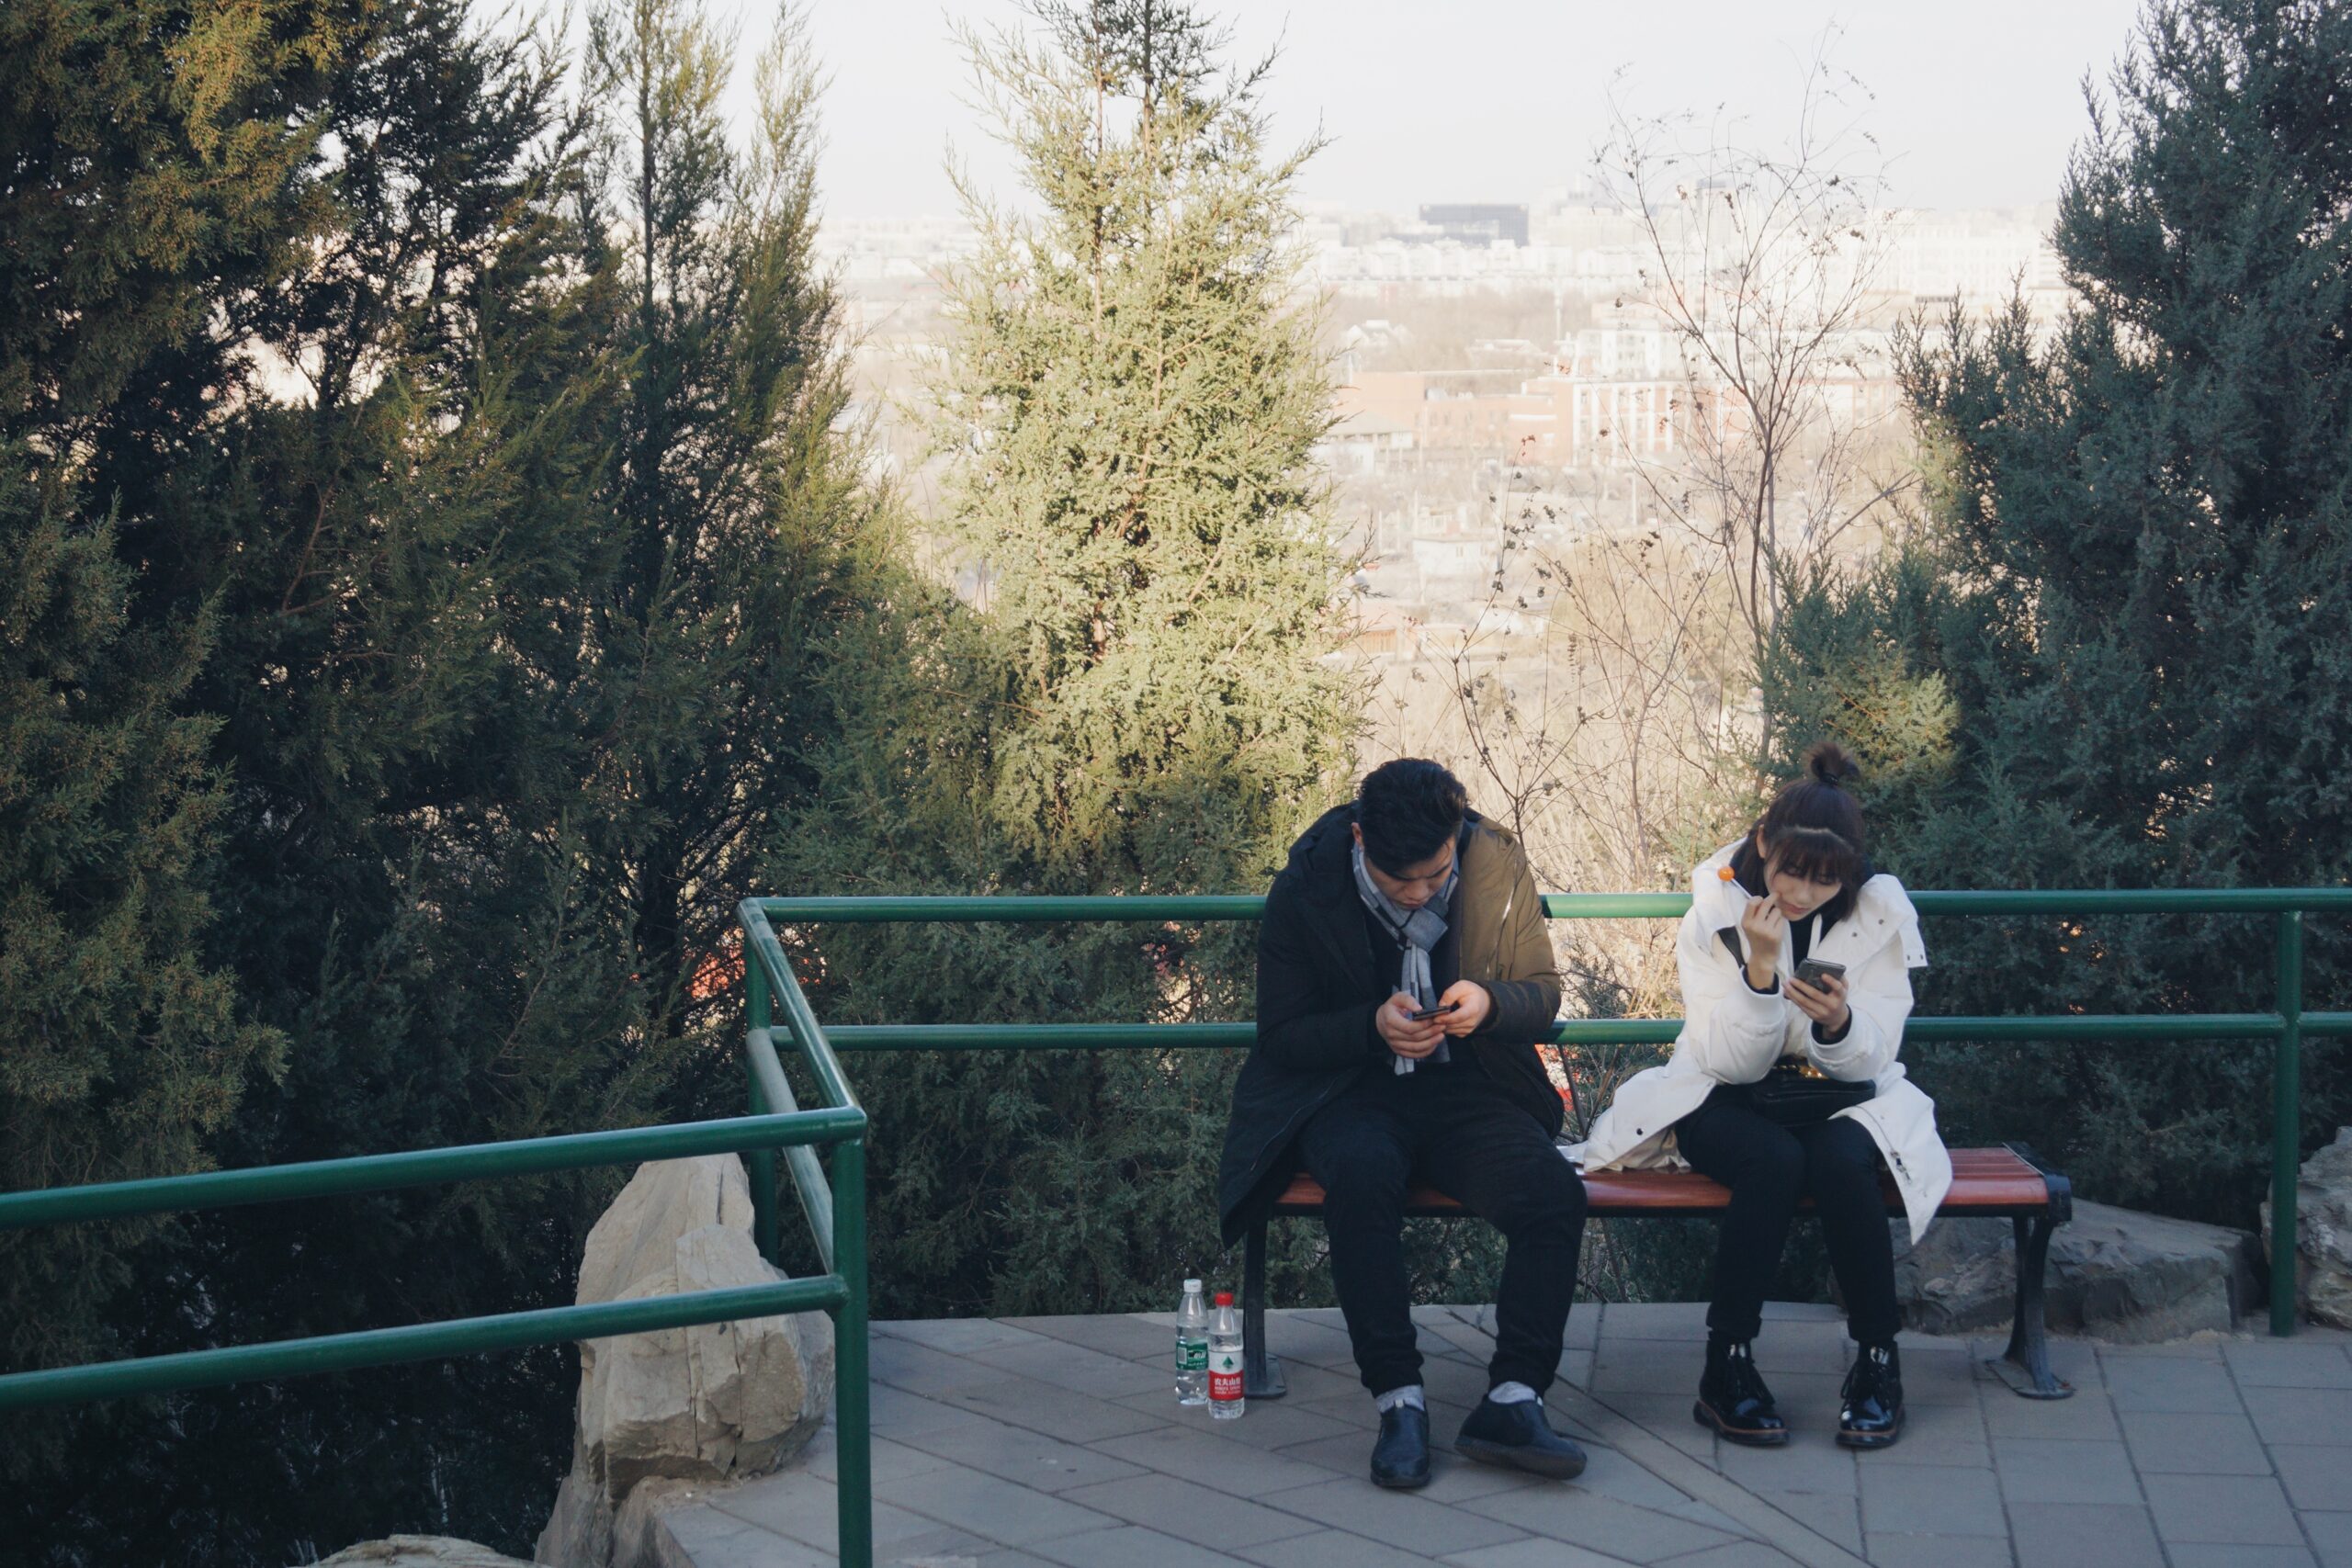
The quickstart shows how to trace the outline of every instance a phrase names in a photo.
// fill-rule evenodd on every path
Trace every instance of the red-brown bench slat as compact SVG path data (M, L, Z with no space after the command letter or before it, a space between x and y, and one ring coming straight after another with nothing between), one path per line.
M1730 1192L1714 1180L1690 1170L1655 1169L1634 1170L1614 1169L1584 1173L1589 1214L1597 1217L1720 1212L1729 1205ZM1959 1216L2014 1213L2049 1206L2049 1189L2043 1173L2010 1148L1952 1149L1954 1181L1939 1213ZM1320 1213L1325 1191L1312 1177L1299 1172L1275 1201L1276 1214L1299 1215ZM1462 1204L1433 1188L1420 1186L1408 1193L1408 1213L1427 1216L1462 1213ZM1904 1205L1890 1179L1883 1184L1890 1213L1902 1213ZM1811 1208L1809 1198L1800 1207Z

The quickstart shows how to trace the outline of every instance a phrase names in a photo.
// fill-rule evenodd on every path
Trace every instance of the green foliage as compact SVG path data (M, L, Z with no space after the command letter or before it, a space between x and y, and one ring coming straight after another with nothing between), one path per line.
M1134 6L1049 10L1046 39L967 37L978 78L1018 155L1036 215L1023 219L970 201L985 243L948 286L960 331L934 391L943 447L959 456L946 494L974 610L910 591L870 659L839 662L835 701L851 729L830 768L829 831L779 843L774 882L789 889L1092 892L1228 891L1263 886L1300 827L1345 785L1352 694L1329 666L1340 571L1309 449L1326 428L1327 389L1286 231L1297 154L1269 155L1252 73L1219 75L1222 40L1189 8L1147 0ZM1127 1309L1160 1303L1184 1271L1216 1272L1214 1167L1237 1061L1201 1053L859 1058L859 1089L876 1115L875 1276L884 1313ZM1233 1019L1250 1013L1253 929L1119 926L1035 932L1007 927L795 933L827 1019L999 1021Z
M1851 740L1885 780L1871 808L1883 859L1918 886L2183 886L2338 885L2352 872L2352 527L2344 478L2352 468L2352 231L2344 217L2352 189L2352 17L2339 8L2238 0L2158 0L2069 173L2054 241L2083 300L2044 344L2019 309L1983 328L1957 320L1911 343L1904 378L1935 450L1933 528L1909 553L1857 580L1812 583L1792 606L1766 691L1783 761L1817 732ZM2218 1041L2174 1046L1940 1046L1917 1052L1914 1071L1939 1100L1949 1138L2030 1137L2071 1163L2089 1195L2249 1224L2267 1165L2269 1053ZM2265 1010L2272 1003L2269 920L2109 919L1936 921L1922 1006L1939 1011ZM2352 1115L2343 1055L2324 1047L2308 1057L2304 1145ZM2341 922L2319 920L2310 934L2308 1006L2340 1006L2346 949Z

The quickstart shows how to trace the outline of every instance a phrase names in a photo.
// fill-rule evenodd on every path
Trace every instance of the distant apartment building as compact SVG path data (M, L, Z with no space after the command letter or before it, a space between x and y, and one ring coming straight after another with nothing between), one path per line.
M1439 237L1465 244L1491 244L1506 242L1517 249L1528 246L1530 236L1529 209L1523 205L1476 204L1423 205L1419 210L1419 221L1425 228L1436 230Z

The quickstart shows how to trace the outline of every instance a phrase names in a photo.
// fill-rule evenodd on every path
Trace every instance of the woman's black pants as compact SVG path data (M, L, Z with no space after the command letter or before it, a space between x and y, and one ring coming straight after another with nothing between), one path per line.
M1889 1343L1900 1327L1888 1218L1881 1185L1878 1147L1867 1130L1852 1118L1836 1118L1799 1127L1783 1127L1752 1110L1745 1086L1718 1086L1700 1108L1675 1123L1679 1149L1694 1168L1731 1190L1731 1201L1721 1224L1708 1325L1712 1335L1736 1340L1753 1339L1761 1328L1761 1309L1800 1201L1810 1195L1821 1222L1831 1266L1848 1306L1849 1335L1860 1343Z

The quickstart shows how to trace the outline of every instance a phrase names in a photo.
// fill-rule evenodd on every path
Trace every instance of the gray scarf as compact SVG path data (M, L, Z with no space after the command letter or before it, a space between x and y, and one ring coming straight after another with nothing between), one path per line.
M1402 970L1396 989L1414 998L1422 1010L1437 1003L1430 954L1447 932L1446 916L1460 878L1459 855L1440 891L1419 909L1408 911L1391 901L1374 883L1368 872L1363 849L1360 842L1351 847L1351 863L1355 883L1362 902L1403 946ZM1429 1060L1441 1064L1450 1062L1450 1045L1442 1038ZM1396 1074L1409 1074L1416 1068L1414 1060L1393 1055Z

